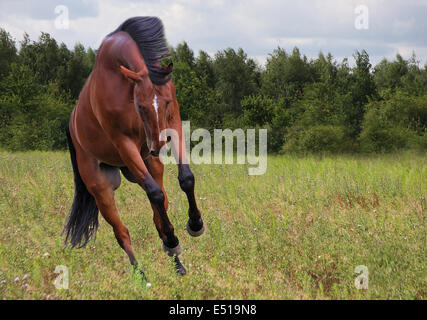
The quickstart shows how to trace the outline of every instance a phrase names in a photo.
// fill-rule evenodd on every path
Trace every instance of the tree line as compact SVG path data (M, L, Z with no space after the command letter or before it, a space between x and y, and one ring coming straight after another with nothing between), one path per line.
M183 120L190 120L192 129L202 127L211 130L215 128L268 128L268 152L291 152L302 153L325 152L337 153L348 152L389 152L408 148L426 150L427 144L427 66L421 66L414 55L407 61L398 54L393 61L383 60L373 67L366 51L355 51L353 56L355 63L351 67L347 58L338 63L330 53L326 55L320 52L316 59L309 59L295 47L290 53L279 47L270 54L265 65L261 66L241 49L236 50L229 48L219 51L213 57L201 50L196 56L188 43L184 42L171 49L171 58L174 64L173 78ZM96 51L77 43L71 51L64 43L60 44L47 33L42 33L37 41L32 41L26 33L18 49L16 42L6 30L0 28L0 148L10 150L55 150L66 148L64 129L82 88L93 67L96 57Z

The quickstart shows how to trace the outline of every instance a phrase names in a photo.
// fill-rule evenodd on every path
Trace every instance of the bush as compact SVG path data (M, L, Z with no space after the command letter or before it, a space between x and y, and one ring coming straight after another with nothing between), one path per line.
M241 104L243 112L243 117L245 122L249 125L263 125L271 122L273 115L275 104L274 100L266 96L264 96L257 94L259 95L251 95L247 96L242 99Z
M353 146L351 141L348 137L346 128L342 126L324 125L317 125L309 128L297 127L293 127L285 137L285 143L281 152L302 153L331 152L329 153L347 152L351 150Z
M399 90L394 92L390 91L386 91L384 95L384 100L370 102L367 106L367 111L362 126L362 131L359 138L362 152L389 152L405 148L420 148L425 150L426 145L427 111L427 95L421 96L412 96L403 91Z
M368 130L364 130L360 136L361 150L363 152L381 152L381 153L394 151L408 147L411 140L416 142L416 138L415 134L406 128L400 127L389 127L383 128L379 127L372 127Z

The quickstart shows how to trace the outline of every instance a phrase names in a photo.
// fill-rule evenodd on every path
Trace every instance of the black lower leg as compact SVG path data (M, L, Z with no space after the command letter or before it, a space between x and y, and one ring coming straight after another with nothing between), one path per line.
M170 222L163 204L162 202L157 208L162 221L162 226L161 230L164 235L162 239L164 245L168 248L175 248L179 245L179 241L177 237L176 237L174 233L174 229L171 223Z
M142 280L146 282L149 282L148 279L145 274L143 270L143 269L138 267L138 264L135 260L135 263L131 263L131 264L133 268L133 272L138 272L141 276Z
M190 169L188 164L182 164L178 166L179 170L178 178L180 185L181 189L185 192L188 200L189 208L188 212L189 218L188 225L191 230L195 232L200 231L203 227L203 221L199 210L197 206L194 193L195 179L193 174Z
M174 256L174 260L176 272L181 275L184 276L186 274L186 270L184 266L182 264L179 258L177 257L179 256Z
M148 282L148 280L142 268L138 268L139 266L137 261L132 251L131 251L124 249L128 255L130 262L133 268L134 273L135 272L139 272L142 278L142 280Z
M161 232L164 236L162 238L164 245L168 248L174 248L178 246L179 242L178 238L174 235L174 229L168 218L164 203L165 201L165 197L162 190L154 181L146 183L147 190L146 190L148 198L152 204L157 210L159 214L161 221Z

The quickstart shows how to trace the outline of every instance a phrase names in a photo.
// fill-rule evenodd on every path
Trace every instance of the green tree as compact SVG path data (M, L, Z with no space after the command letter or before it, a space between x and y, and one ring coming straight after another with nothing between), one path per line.
M314 66L310 63L308 61L306 56L301 56L299 49L295 47L293 50L291 55L288 55L285 50L279 47L273 52L267 60L265 70L262 81L262 93L273 98L285 98L286 106L288 107L297 99L302 96L304 86L314 80L315 73Z
M192 70L194 68L195 62L194 54L193 52L185 41L177 45L177 47L173 50L172 51L172 59L174 63L178 62L182 62L186 63Z
M416 57L414 52L412 56L408 61L408 71L402 78L401 83L402 81L402 86L404 90L413 95L419 96L423 95L427 93L427 69L425 68L423 69L419 67L419 62Z
M204 51L200 50L199 53L198 57L196 59L194 68L196 73L199 78L205 78L205 79L207 83L210 88L215 88L215 78L213 62L212 58Z
M92 57L90 52L87 53L85 49L82 44L75 44L74 50L70 54L70 56L67 60L66 65L61 68L58 76L59 80L59 84L62 90L69 92L72 99L77 100L81 90L93 67Z
M361 126L365 112L365 106L371 99L378 99L378 94L371 69L372 65L369 61L369 56L365 50L361 52L356 51L354 57L356 61L356 65L352 70L352 81L348 89L351 93L353 103L346 105L348 107L344 109L346 125L351 129L350 133L352 137L356 137L360 134Z
M182 120L190 120L193 127L209 127L214 125L216 116L216 107L215 97L213 89L208 86L204 78L200 79L187 63L178 60L174 65L173 77L177 95L177 99L180 106L180 112Z
M11 63L17 60L17 50L15 44L15 42L11 36L7 31L0 27L0 79L6 76L9 72Z
M400 54L396 54L396 61L390 62L386 59L383 59L374 69L374 76L375 82L379 90L392 89L398 88L403 86L402 81L403 76L408 73L408 61L404 60Z
M275 102L272 98L258 94L256 95L251 95L247 96L242 99L241 103L243 110L243 116L245 124L251 126L270 124L273 118L274 114Z
M214 66L214 71L216 82L215 89L220 99L221 122L226 126L232 127L235 121L242 113L241 100L246 96L257 93L259 86L261 73L256 63L253 59L248 58L246 53L240 48L237 52L233 49L229 48L219 52L215 55Z
M21 43L21 48L19 54L19 62L29 67L36 76L38 80L43 84L47 84L51 81L55 81L58 77L59 71L63 70L59 67L65 67L69 55L61 51L55 39L51 38L49 34L42 32L37 42L30 42L29 36L25 33L24 39Z
M9 75L1 81L2 93L0 100L0 145L11 150L49 150L63 148L65 147L65 140L64 129L69 117L72 107L65 103L65 101L58 88L54 83L44 86L38 82L37 77L28 66L12 63Z

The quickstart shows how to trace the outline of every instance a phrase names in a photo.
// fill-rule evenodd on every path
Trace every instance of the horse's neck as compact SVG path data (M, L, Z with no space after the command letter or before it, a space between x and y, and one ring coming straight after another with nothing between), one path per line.
M112 58L115 65L123 65L128 68L135 72L145 71L146 73L147 68L138 47L134 41L127 33L123 32L119 32L111 36L111 50L108 51Z

